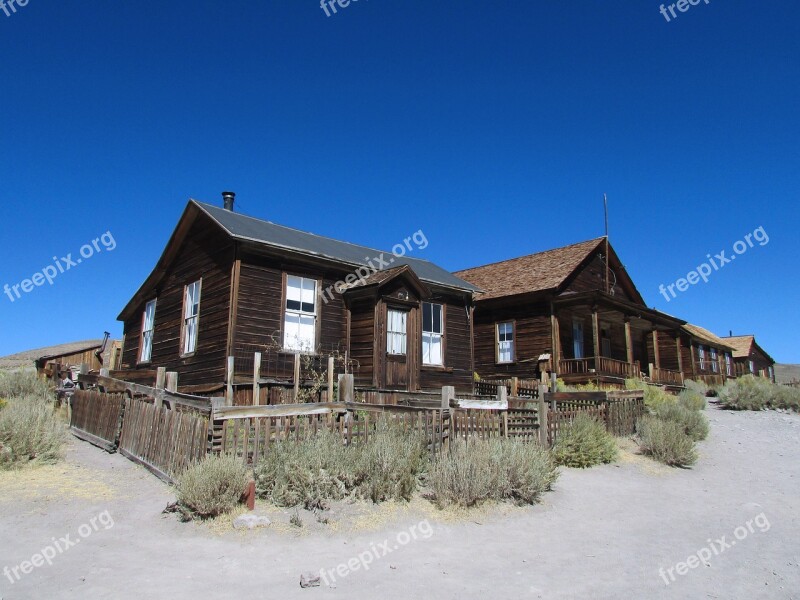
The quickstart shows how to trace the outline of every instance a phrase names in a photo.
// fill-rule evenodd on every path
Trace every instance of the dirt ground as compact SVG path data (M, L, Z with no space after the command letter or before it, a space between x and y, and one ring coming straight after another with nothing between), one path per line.
M288 524L293 512L258 506L257 511L273 520L269 527L245 532L231 530L229 519L208 524L184 524L160 511L175 498L170 488L120 455L111 455L80 441L71 441L66 462L57 466L0 476L0 570L1 600L32 598L411 598L800 598L800 416L774 412L737 413L711 408L706 411L712 424L709 439L700 445L701 457L695 469L669 469L635 454L635 446L627 441L619 463L584 471L565 469L552 492L537 507L488 507L467 513L440 512L422 498L404 506L335 506L323 524L311 513L300 511L302 529ZM320 587L301 589L300 574L322 570L326 575ZM46 562L24 574L18 565L43 552L52 555Z

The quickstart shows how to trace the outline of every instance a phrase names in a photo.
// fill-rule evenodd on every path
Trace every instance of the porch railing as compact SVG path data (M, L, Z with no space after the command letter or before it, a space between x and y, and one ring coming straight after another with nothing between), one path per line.
M684 380L683 374L679 372L657 367L650 365L650 378L653 382L663 384L679 386L683 386Z
M560 374L564 375L587 374L592 374L612 376L623 378L638 378L640 375L640 367L638 363L630 363L606 357L588 357L579 359L566 359L559 361Z

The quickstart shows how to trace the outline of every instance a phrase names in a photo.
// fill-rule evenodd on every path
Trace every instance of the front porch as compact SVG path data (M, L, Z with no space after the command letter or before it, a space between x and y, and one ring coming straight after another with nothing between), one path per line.
M553 334L554 363L558 375L565 383L573 385L593 383L599 386L624 385L625 379L640 379L672 388L683 388L685 378L681 342L680 320L600 292L575 294L553 301L551 318Z

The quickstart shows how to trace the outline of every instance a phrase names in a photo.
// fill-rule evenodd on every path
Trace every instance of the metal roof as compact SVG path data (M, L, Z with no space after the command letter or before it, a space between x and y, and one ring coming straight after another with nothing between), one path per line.
M391 251L383 251L338 240L306 232L230 211L216 206L192 200L199 208L215 221L233 237L242 240L249 241L329 259L354 266L367 265L370 260L377 268L379 263L375 259L382 256L389 264L383 268L390 268L408 265L421 280L426 282L468 291L481 291L477 287L457 277L448 271L429 261L406 256L400 257L394 256Z

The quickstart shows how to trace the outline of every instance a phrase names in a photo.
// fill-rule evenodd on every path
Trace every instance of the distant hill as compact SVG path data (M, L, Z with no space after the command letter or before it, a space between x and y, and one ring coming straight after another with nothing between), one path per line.
M43 356L48 356L68 353L78 351L84 348L102 345L102 339L96 340L89 340L67 343L25 351L3 357L0 357L0 369L10 370L15 369L34 368L34 361Z
M775 364L775 375L777 383L789 383L795 381L800 381L800 365Z

